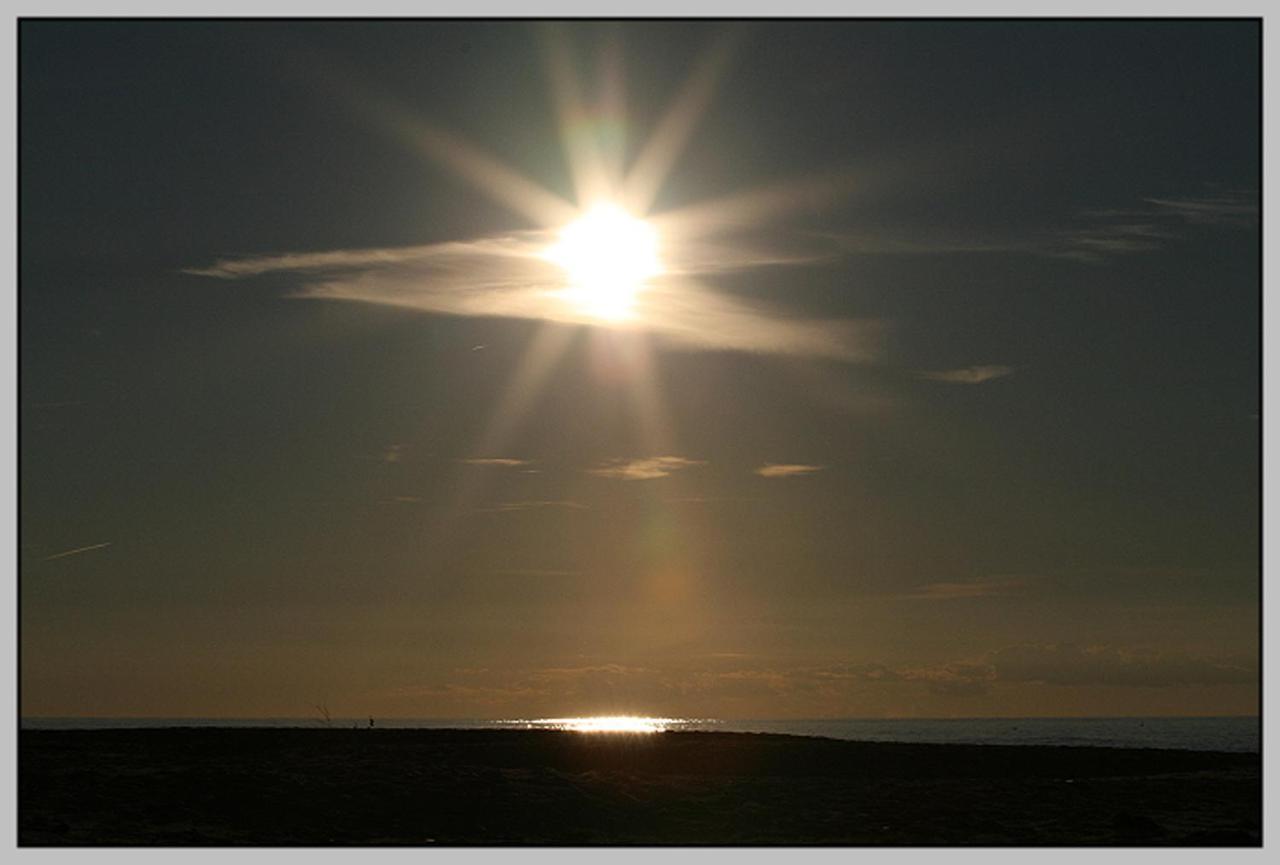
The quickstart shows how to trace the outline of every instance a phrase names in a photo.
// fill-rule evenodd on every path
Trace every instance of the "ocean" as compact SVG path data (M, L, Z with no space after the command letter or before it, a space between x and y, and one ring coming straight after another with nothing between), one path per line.
M626 717L622 718L554 718L493 720L384 718L373 719L376 729L524 729L535 728L644 733L666 730L709 730L815 736L847 740L879 742L1088 746L1253 752L1260 751L1261 725L1259 717L1038 718L754 720ZM22 729L96 729L186 727L331 727L335 728L368 727L370 718L319 718L232 719L226 718L23 718Z

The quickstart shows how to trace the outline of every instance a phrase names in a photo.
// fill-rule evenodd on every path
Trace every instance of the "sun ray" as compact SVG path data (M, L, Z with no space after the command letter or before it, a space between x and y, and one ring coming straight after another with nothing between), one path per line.
M620 198L623 205L633 213L647 213L698 122L705 112L741 38L741 31L729 31L708 51L690 74L678 95L646 143L624 180Z
M544 52L551 86L552 100L557 112L559 131L579 204L608 197L612 184L606 169L601 146L599 125L608 121L600 112L589 111L575 72L571 47L562 27L548 24L542 31Z
M355 114L362 116L418 153L451 169L495 201L542 227L558 226L571 219L575 211L574 205L519 173L461 137L434 126L421 116L363 80L357 70L346 68L339 73L332 69L312 72L326 84L326 92Z
M611 365L617 365L624 371L627 385L625 389L635 426L637 453L652 454L674 453L678 450L658 383L651 335L643 330L595 329L590 340L594 356Z
M662 454L676 452L673 430L658 384L651 342L644 333L635 333L633 363L633 384L629 391L644 451L653 454Z
M573 205L481 151L473 145L454 135L433 127L419 120L401 116L397 124L398 132L422 153L447 165L497 202L542 226L557 226L573 218L575 211Z
M607 178L611 184L617 185L621 181L626 163L627 108L622 44L616 29L611 29L602 41L599 53L599 79L600 83L599 110L608 123L605 127L606 137L601 144L601 158Z
M596 48L595 92L585 93L566 30L552 25L542 30L544 57L561 138L578 203L572 204L451 132L444 131L379 94L361 91L350 77L341 90L353 105L426 157L451 169L487 196L542 227L567 232L602 206L638 216L647 213L706 111L745 33L741 28L725 31L700 57L624 176L627 154L622 136L626 115L622 52L616 30ZM620 352L641 450L663 454L674 449L673 431L660 391L647 326L656 326L671 339L699 343L713 322L717 344L788 351L801 340L844 358L859 347L842 329L800 321L770 325L749 307L688 278L696 268L680 279L661 276L666 262L629 269L637 286L654 276L660 285L629 293L616 315L600 315L601 309L579 303L577 311L561 321L579 319L608 327L593 329L593 345L603 340L610 351ZM686 240L766 221L769 217L819 206L846 194L856 178L849 172L772 186L668 212L649 223L629 217L645 231ZM576 328L553 322L548 311L495 405L473 451L480 455L500 454L567 348ZM615 259L630 260L627 255L605 254L594 244L590 253L560 260L569 291L586 283L617 282ZM482 472L461 472L452 513L465 509L484 483ZM552 245L540 257L552 261L557 247ZM604 292L591 294L603 303Z
M477 443L476 454L487 455L500 453L506 446L510 433L523 417L531 403L541 390L547 378L560 360L569 346L576 328L547 322L539 326L516 368L515 374L505 387L502 395L498 400L489 423Z
M489 420L472 451L472 457L487 458L504 455L512 432L542 389L547 378L565 353L576 329L569 326L545 322L538 326L516 367L516 373L507 383L496 403ZM451 521L470 510L479 499L489 475L483 471L476 471L474 466L461 466L450 488L454 491L451 501L425 536L429 547L447 540Z
M816 211L839 202L867 183L867 171L848 169L827 172L745 191L713 200L701 202L651 216L651 221L665 233L687 239L710 235L761 224L769 220L800 212Z

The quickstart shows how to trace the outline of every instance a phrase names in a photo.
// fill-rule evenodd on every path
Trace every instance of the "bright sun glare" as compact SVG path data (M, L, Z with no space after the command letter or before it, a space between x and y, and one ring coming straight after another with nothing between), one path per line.
M662 732L677 723L676 719L636 716L593 716L570 718L550 718L524 723L528 726L532 726L586 733L635 733L644 734Z
M564 296L585 312L600 318L617 321L630 317L636 299L646 280L662 272L658 254L657 235L653 227L614 204L606 203L597 205L560 231L558 242L545 252L545 257L565 270L569 284Z

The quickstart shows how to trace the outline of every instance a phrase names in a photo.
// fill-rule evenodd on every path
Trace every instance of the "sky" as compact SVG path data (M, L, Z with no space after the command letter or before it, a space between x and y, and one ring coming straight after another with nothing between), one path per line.
M321 705L336 716L495 718L619 714L735 718L1213 715L1256 713L1259 699L1260 24L1251 21L394 22L26 21L19 24L20 697L24 716L308 717ZM578 297L565 226L609 200L645 221L658 263L609 315ZM605 238L589 267L609 269L632 253Z

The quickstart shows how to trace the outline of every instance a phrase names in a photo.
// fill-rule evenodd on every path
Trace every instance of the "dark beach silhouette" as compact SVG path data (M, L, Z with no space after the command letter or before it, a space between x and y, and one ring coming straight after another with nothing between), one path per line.
M868 743L770 734L675 732L648 735L590 734L543 730L381 730L375 738L335 729L172 729L19 732L19 840L22 845L625 844L1074 845L1257 845L1261 826L1260 758L1257 754L1102 748Z

